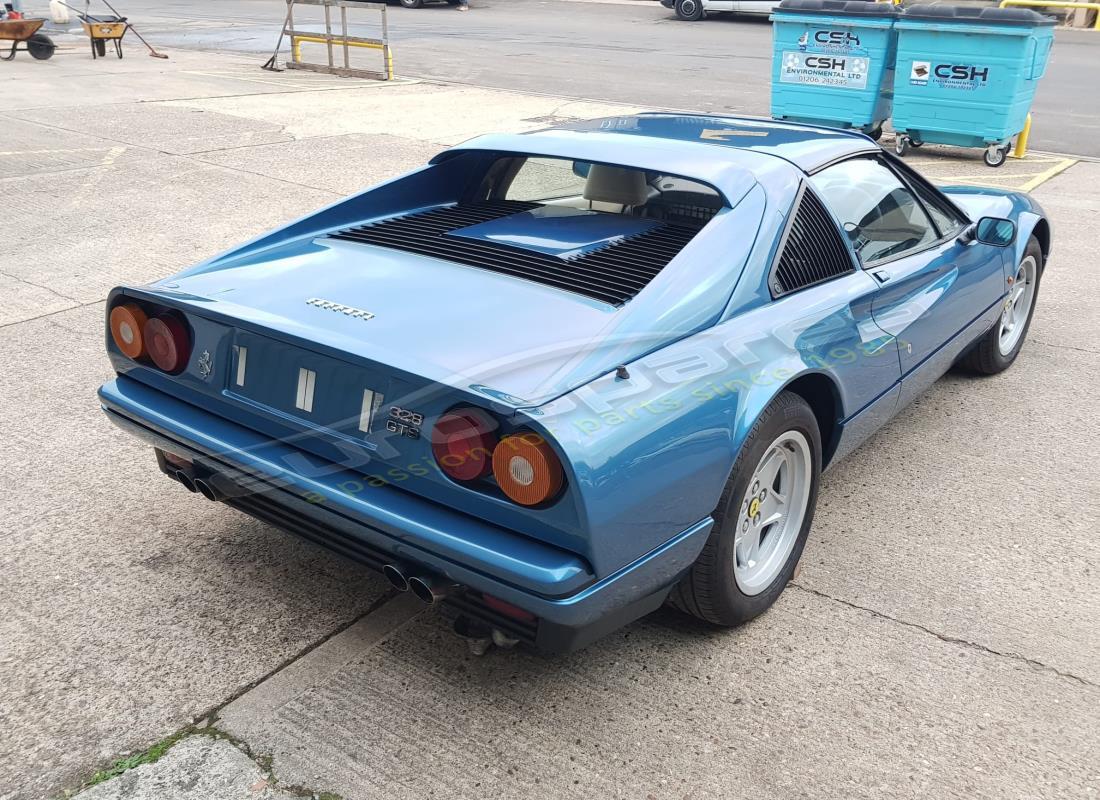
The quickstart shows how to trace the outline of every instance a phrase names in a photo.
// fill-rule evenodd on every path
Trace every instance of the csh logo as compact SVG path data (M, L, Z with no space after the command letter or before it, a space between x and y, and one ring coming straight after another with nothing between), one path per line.
M806 67L813 69L838 70L838 71L847 69L847 60L843 58L838 58L830 56L806 56L805 61Z
M848 31L838 30L819 30L814 33L814 40L819 44L827 46L848 48L853 47L858 47L860 44L859 36L854 33Z
M945 80L987 83L989 75L989 68L980 68L968 65L937 64L934 68L934 73L937 78Z

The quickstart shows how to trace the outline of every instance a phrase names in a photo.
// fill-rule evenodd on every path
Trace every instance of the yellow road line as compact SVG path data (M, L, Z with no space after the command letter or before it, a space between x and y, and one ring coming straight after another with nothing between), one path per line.
M1072 166L1077 163L1077 159L1066 158L1047 170L1034 177L1020 188L1021 191L1030 192L1045 182L1068 169Z
M1034 178L1046 174L1045 171L1036 173L1012 173L982 174L960 175L952 174L941 176L936 176L946 180L973 181L1007 181L1028 178Z

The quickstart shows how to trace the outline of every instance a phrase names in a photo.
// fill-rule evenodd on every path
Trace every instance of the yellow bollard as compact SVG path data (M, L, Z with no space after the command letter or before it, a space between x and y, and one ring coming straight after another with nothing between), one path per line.
M1012 157L1021 159L1026 156L1032 120L1030 111L1026 118L1024 129L1018 135Z
M387 80L394 80L393 51L389 45L374 41L368 42L357 40L342 40L336 37L332 43L347 47L360 47L383 51L384 67L384 73ZM291 37L293 63L301 63L301 43L306 42L324 44L328 41L326 38L303 35L296 35Z

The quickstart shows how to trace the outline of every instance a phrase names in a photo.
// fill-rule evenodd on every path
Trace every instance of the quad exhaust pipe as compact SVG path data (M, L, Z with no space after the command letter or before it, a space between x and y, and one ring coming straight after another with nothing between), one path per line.
M183 469L177 469L171 475L190 492L199 493L207 499L213 502L218 502L233 497L239 497L253 493L236 483L227 476L221 473L213 473L205 477L197 477Z
M407 567L400 564L385 564L382 569L383 574L394 588L401 592L410 591L419 599L429 605L439 602L458 591L461 587L443 577L429 574L425 575L409 575Z
M382 573L391 585L400 592L411 591L415 596L426 604L433 605L460 591L462 587L442 576L429 573L421 574L411 574L412 568L397 562L383 565ZM246 490L221 473L213 473L206 477L192 477L187 471L180 469L173 472L173 477L189 491L199 493L208 500L215 502L250 493Z
M393 564L385 564L382 569L383 575L396 590L403 592L410 590L409 583L405 573L405 569L401 565Z
M173 472L173 477L186 489L190 492L194 493L198 491L195 481L183 470L181 469Z
M207 499L213 502L221 500L224 496L214 487L213 482L198 478L194 480L195 489Z
M410 591L420 600L430 605L441 601L459 590L461 586L438 576L428 575L409 578L408 582Z

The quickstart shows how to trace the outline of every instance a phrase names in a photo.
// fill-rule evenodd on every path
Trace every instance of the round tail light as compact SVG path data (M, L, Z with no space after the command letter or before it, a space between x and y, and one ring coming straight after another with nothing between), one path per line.
M144 334L147 317L143 310L137 305L133 303L126 303L117 306L111 310L109 317L109 325L114 343L124 355L135 360L142 358L146 352Z
M496 424L489 416L475 409L458 409L442 415L434 426L431 437L432 452L442 471L453 479L464 482L478 479L488 475L492 467L492 453L497 444Z
M562 466L558 458L544 438L533 432L529 431L503 438L493 454L493 472L499 486L510 499L522 505L537 505L553 497L561 488L564 478Z
M165 372L174 373L181 371L188 361L191 346L189 333L184 323L173 314L164 314L147 320L144 327L145 346L149 356L156 366Z

